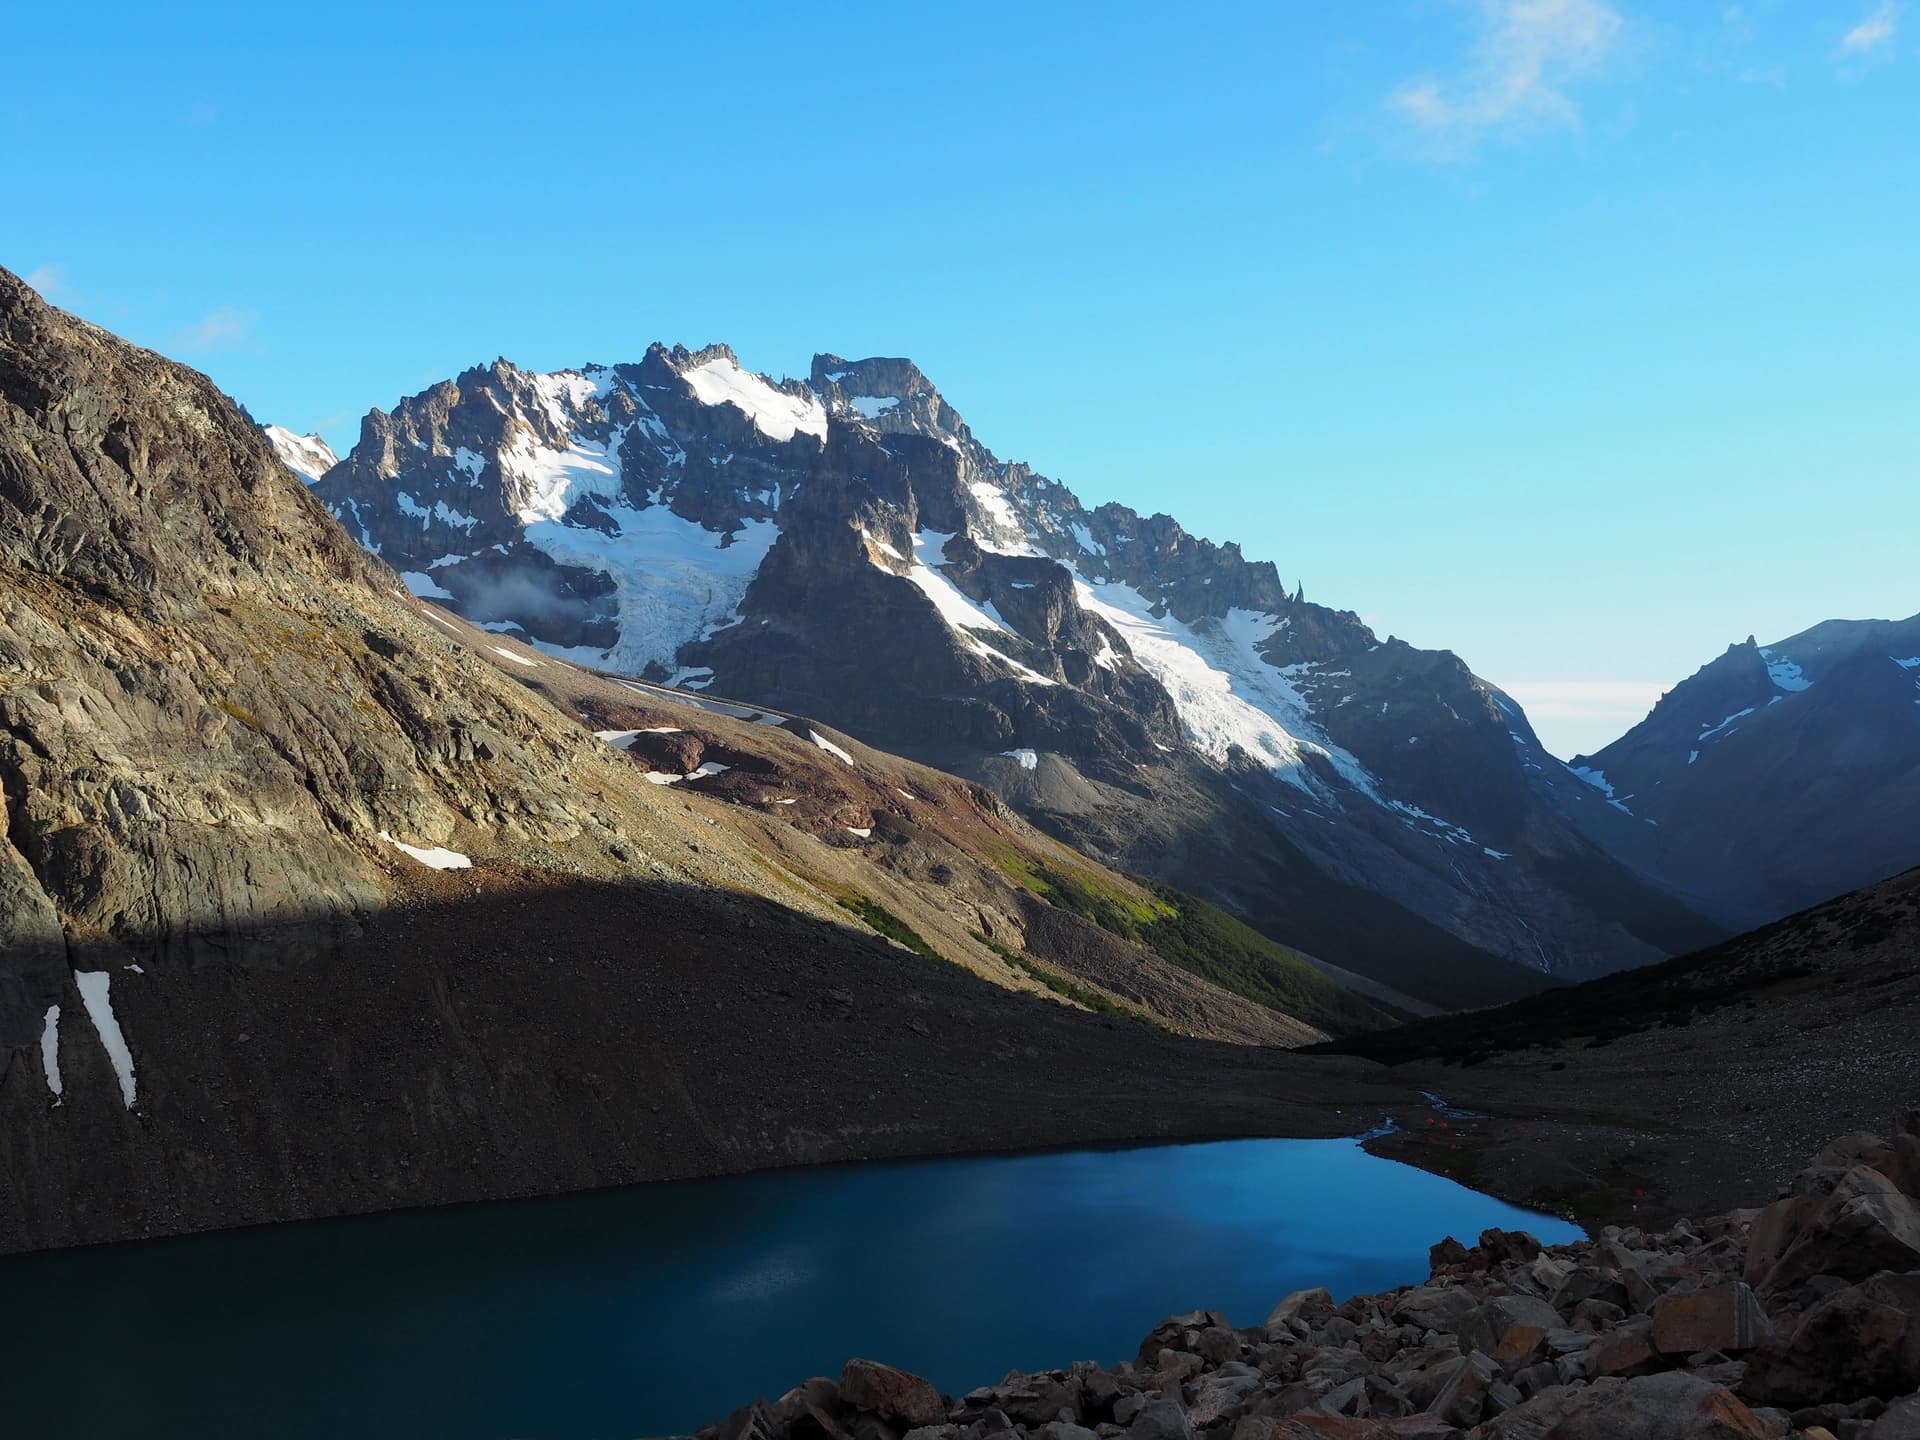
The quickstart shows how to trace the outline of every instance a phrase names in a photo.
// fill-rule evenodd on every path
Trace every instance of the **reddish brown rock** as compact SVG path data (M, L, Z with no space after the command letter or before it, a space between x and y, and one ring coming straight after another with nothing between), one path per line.
M1741 1391L1749 1400L1763 1404L1801 1406L1820 1404L1836 1396L1899 1396L1920 1389L1920 1274L1880 1274L1828 1297L1806 1314L1790 1334L1778 1335L1754 1352Z
M1493 1358L1506 1370L1511 1373L1537 1362L1545 1353L1546 1328L1535 1325L1515 1324L1508 1327L1495 1348Z
M839 1386L840 1401L854 1408L900 1419L914 1426L934 1424L946 1418L946 1407L939 1393L930 1382L916 1375L865 1359L851 1359L844 1367Z
M1551 1433L1555 1440L1775 1440L1777 1432L1729 1390L1684 1372L1669 1372L1613 1384L1595 1383Z
M1772 1335L1771 1321L1748 1285L1738 1280L1702 1289L1668 1293L1653 1307L1653 1346L1664 1355L1686 1355L1704 1351L1734 1352L1754 1348Z
M1657 1357L1652 1341L1652 1321L1635 1318L1596 1341L1592 1349L1591 1375L1598 1377L1607 1376L1620 1377L1639 1373L1653 1365Z

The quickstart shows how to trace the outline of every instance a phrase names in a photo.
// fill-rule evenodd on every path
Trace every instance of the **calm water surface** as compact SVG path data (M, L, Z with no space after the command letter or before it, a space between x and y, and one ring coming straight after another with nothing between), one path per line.
M1167 1313L1221 1308L1235 1325L1257 1324L1287 1290L1323 1283L1339 1298L1425 1279L1427 1246L1449 1232L1469 1241L1488 1225L1527 1229L1551 1244L1579 1237L1577 1230L1337 1141L1262 1140L804 1170L489 1206L337 1221L0 1261L0 1354L5 1356L4 1432L11 1437L316 1437L628 1437L688 1429L861 1354L925 1374L951 1393L998 1380L1007 1370L1124 1359Z

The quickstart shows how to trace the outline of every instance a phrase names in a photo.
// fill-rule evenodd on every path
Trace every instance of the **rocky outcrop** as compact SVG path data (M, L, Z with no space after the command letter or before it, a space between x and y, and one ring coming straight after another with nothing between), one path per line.
M1875 1189L1824 1153L1778 1203L1791 1208L1738 1211L1654 1233L1608 1226L1594 1241L1545 1249L1528 1235L1489 1230L1470 1248L1450 1238L1435 1246L1427 1284L1338 1303L1322 1288L1284 1296L1262 1325L1236 1327L1216 1311L1169 1316L1144 1339L1134 1359L1109 1369L1089 1363L1007 1379L932 1407L925 1382L865 1361L851 1362L839 1382L817 1378L770 1405L759 1402L698 1433L705 1440L860 1437L864 1440L1086 1440L1304 1440L1308 1437L1423 1440L1904 1440L1920 1415L1920 1255L1902 1272L1880 1268L1888 1257L1839 1204L1792 1208L1792 1202L1860 1190L1914 1204L1910 1192ZM1762 1258L1771 1279L1758 1291L1744 1279L1766 1249L1824 1255L1834 1266L1811 1278ZM1897 1145L1857 1136L1841 1152L1888 1157ZM1920 1117L1902 1115L1898 1134L1912 1134Z
M612 768L584 734L394 604L398 581L345 535L239 410L203 377L48 307L15 278L0 271L0 772L6 817L0 858L0 1047L34 1042L72 967L92 972L138 960L188 964L260 953L282 959L347 932L384 893L396 840L432 848L464 831L609 858L617 837L576 796L583 777Z

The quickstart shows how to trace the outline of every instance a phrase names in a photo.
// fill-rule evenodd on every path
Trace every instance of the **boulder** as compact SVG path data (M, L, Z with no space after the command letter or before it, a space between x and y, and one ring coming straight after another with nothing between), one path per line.
M1494 1351L1509 1328L1520 1325L1538 1328L1542 1334L1561 1327L1561 1316L1555 1308L1537 1297L1522 1295L1505 1295L1488 1300L1458 1324L1456 1331L1464 1344L1486 1352Z
M1513 1324L1504 1332L1493 1353L1494 1359L1509 1375L1538 1363L1546 1351L1547 1328L1525 1324Z
M1393 1305L1390 1314L1397 1322L1449 1334L1457 1333L1460 1326L1480 1308L1473 1293L1458 1286L1424 1286L1405 1291Z
M1476 1351L1455 1361L1451 1373L1432 1401L1425 1407L1426 1411L1457 1427L1465 1428L1478 1424L1484 1415L1488 1391L1499 1375L1492 1359Z
M901 1420L914 1427L933 1425L946 1419L947 1407L938 1390L925 1378L876 1362L857 1358L845 1362L839 1385L839 1395L842 1403L853 1408Z
M1758 1417L1730 1390L1684 1372L1670 1372L1622 1381L1594 1383L1550 1433L1554 1440L1776 1440L1774 1428Z
M1920 1440L1920 1393L1893 1402L1873 1423L1866 1436L1866 1440ZM1910 1137L1901 1136L1896 1139L1905 1139Z
M1803 1218L1800 1228L1756 1287L1764 1293L1786 1291L1819 1275L1831 1275L1846 1280L1861 1280L1881 1270L1903 1271L1920 1268L1920 1204L1903 1194L1875 1170L1851 1170L1813 1216Z
M1128 1440L1195 1440L1195 1433L1184 1409L1177 1400L1163 1398L1146 1403L1126 1431Z
M1230 1362L1195 1383L1188 1407L1187 1419L1191 1425L1204 1428L1224 1418L1262 1388L1264 1378L1259 1371L1238 1362Z
M1285 1328L1288 1322L1297 1319L1308 1319L1330 1315L1334 1309L1332 1295L1324 1286L1292 1291L1280 1301L1267 1318L1266 1327L1271 1338L1277 1327Z
M1771 1322L1750 1287L1740 1280L1691 1291L1669 1292L1653 1306L1652 1344L1663 1355L1687 1355L1710 1350L1729 1352L1753 1349L1772 1334Z
M1808 1311L1789 1334L1777 1335L1752 1354L1741 1393L1757 1403L1806 1406L1866 1395L1893 1397L1920 1389L1920 1274L1879 1274L1830 1296Z
M1653 1321L1642 1318L1636 1318L1599 1337L1588 1353L1590 1362L1588 1375L1618 1377L1637 1374L1652 1367L1658 1357L1653 1345Z

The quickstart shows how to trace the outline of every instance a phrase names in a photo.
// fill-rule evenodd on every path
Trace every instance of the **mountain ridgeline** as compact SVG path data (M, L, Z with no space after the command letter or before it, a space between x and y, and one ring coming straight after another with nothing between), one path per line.
M1608 822L1606 835L1622 857L1646 874L1657 874L1704 912L1738 929L1756 925L1920 864L1920 621L1920 614L1902 621L1828 621L1774 644L1738 643L1665 695L1645 720L1600 752L1574 760L1577 770L1638 824Z
M366 417L358 444L315 485L316 494L415 590L475 622L585 665L816 716L871 743L988 784L1023 815L1088 854L1195 893L1340 972L1413 1006L1488 1003L1550 982L1641 964L1716 938L1723 930L1611 853L1617 811L1541 747L1519 706L1450 653L1418 650L1286 588L1273 565L1190 535L1173 519L1109 504L1089 509L1065 486L992 454L910 361L815 356L807 381L774 382L745 370L724 345L696 351L652 345L638 362L537 375L497 360Z

